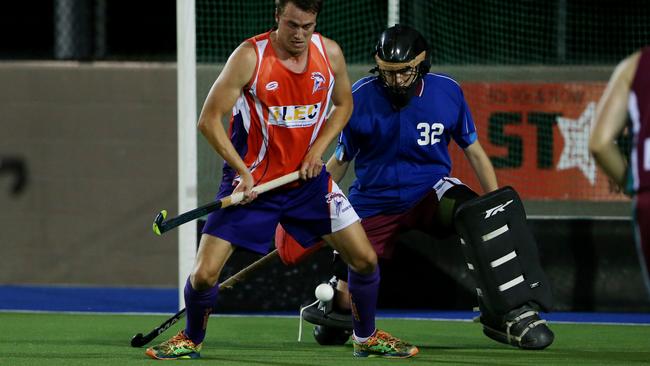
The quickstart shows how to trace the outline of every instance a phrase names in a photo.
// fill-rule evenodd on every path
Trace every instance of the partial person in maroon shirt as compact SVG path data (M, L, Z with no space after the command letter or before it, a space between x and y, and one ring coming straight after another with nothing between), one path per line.
M634 196L634 211L635 237L640 256L646 287L650 297L650 234L650 47L646 47L622 59L613 73L598 106L589 144L589 148L597 163L606 174L627 193ZM615 142L627 127L632 139L632 148L628 159Z

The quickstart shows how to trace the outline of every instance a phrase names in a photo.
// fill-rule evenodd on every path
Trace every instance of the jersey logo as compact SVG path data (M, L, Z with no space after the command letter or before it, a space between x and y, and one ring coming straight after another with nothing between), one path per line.
M279 85L280 84L276 81L272 81L268 83L267 83L265 87L266 90L268 91L272 91L278 89Z
M334 202L335 206L335 211L337 216L340 216L342 204L346 199L345 195L339 192L330 192L325 196L327 204L331 204L332 200Z
M311 75L311 79L315 80L314 81L312 94L316 93L318 91L323 90L326 88L325 83L325 77L319 72L313 72Z
M315 104L309 105L274 106L269 106L269 115L268 120L269 124L290 128L298 128L311 126L316 123L318 118L321 107L321 102Z
M500 212L505 212L505 207L509 205L509 204L513 202L513 200L510 200L507 202L499 205L490 209L489 209L485 212L486 214L484 218L486 219L490 217L494 216Z

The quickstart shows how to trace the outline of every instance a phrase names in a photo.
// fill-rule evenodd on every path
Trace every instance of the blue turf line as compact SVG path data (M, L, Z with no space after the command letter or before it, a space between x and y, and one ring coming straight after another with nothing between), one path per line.
M591 312L554 312L543 314L543 318L552 322L575 322L613 324L646 324L650 325L650 313L613 313ZM453 320L471 320L479 314L477 312L463 311L437 311L423 310L419 311L415 310L383 310L379 311L379 316L390 318L411 318L430 319Z
M153 289L148 288L83 287L61 286L0 286L0 310L60 311L80 312L132 312L165 313L176 312L178 305L178 293L176 288Z
M79 312L136 313L156 313L171 314L176 312L178 307L178 293L176 288L130 288L108 287L38 286L26 286L4 285L0 289L0 310L13 311ZM650 324L650 313L631 313L556 312L543 315L546 320L557 322L575 322L627 324ZM381 310L377 313L380 317L461 320L469 321L478 314L470 311L395 310ZM277 312L271 314L296 316L298 311L293 312Z

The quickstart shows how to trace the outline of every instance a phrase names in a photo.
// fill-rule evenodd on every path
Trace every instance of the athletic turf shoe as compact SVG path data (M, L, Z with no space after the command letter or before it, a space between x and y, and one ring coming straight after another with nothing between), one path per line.
M359 343L353 336L354 357L373 357L396 358L407 358L416 355L419 351L417 347L402 341L386 332L381 330L376 330L374 334L364 343Z
M192 359L200 357L201 344L197 345L185 335L184 331L182 329L179 333L170 339L156 346L147 349L145 353L148 356L154 359L164 360L183 359Z

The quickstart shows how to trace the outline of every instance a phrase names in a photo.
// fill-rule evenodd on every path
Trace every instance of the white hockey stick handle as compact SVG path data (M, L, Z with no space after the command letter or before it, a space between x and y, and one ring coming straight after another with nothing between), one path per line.
M299 179L299 171L295 171L270 181L254 187L253 186L252 191L259 193L263 193L276 188L295 181ZM222 199L222 208L241 202L243 200L244 196L243 192L236 192L227 197Z

